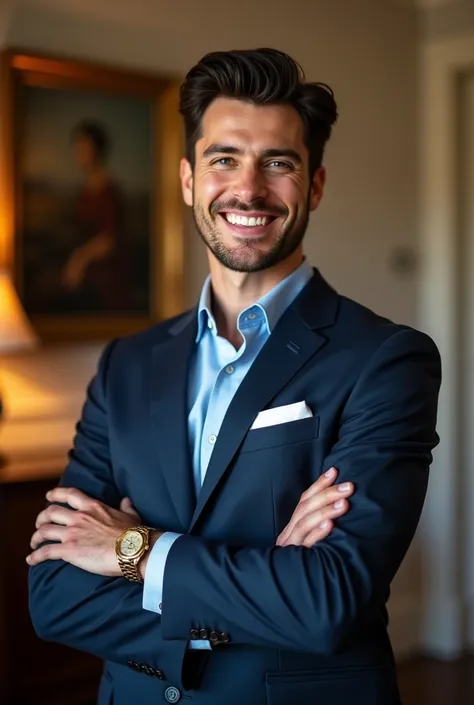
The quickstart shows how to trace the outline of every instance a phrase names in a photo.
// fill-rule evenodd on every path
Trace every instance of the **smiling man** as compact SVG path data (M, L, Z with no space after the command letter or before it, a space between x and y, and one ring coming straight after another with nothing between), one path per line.
M208 252L210 271L196 309L135 335L109 342L90 385L67 468L38 518L28 557L31 617L38 636L96 654L106 661L99 696L99 705L191 701L199 705L286 705L294 703L332 705L400 705L385 605L392 581L412 541L423 506L433 449L439 441L435 429L441 371L437 347L427 335L383 318L336 292L303 255L303 241L310 214L322 200L325 182L324 149L338 114L333 92L323 83L305 83L300 67L286 54L270 49L209 53L189 72L181 90L181 112L185 121L186 155L181 164L182 191Z

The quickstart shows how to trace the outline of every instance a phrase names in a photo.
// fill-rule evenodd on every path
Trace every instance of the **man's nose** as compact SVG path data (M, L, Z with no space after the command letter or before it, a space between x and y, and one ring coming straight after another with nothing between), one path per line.
M233 195L243 202L249 203L259 198L266 198L268 191L265 176L257 166L247 166L240 169L236 172L236 177L233 186Z

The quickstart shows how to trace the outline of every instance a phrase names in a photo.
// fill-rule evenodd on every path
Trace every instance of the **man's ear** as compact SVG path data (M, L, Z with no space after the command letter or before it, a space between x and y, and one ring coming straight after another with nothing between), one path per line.
M315 173L311 184L309 204L310 204L310 210L313 211L317 208L323 196L326 179L326 168L321 166Z
M190 162L186 158L182 158L180 164L180 175L182 190L183 199L186 205L193 207L193 171Z

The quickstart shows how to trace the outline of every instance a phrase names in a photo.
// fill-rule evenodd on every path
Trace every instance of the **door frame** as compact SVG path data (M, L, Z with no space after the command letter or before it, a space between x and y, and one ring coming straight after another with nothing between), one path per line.
M421 328L433 337L438 346L442 357L443 377L439 403L438 428L440 443L435 451L427 500L420 527L424 554L424 593L421 608L421 648L441 657L451 658L474 646L474 605L469 605L463 580L462 533L464 529L459 520L460 499L462 495L462 473L455 470L461 467L462 449L458 441L461 418L461 403L458 354L461 337L458 316L458 272L461 253L459 231L460 168L458 134L461 106L459 86L462 77L474 70L474 34L466 36L426 42L421 46L420 67L420 86L421 96L419 129L420 247L422 258L420 281L418 318Z

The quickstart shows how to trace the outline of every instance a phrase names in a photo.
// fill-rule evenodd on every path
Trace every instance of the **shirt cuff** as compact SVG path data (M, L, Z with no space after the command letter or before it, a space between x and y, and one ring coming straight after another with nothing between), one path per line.
M171 532L165 532L156 542L150 552L145 573L142 605L144 609L160 614L162 611L162 600L164 573L167 556L173 544L182 534Z
M191 650L212 650L211 643L207 640L193 640L188 642L188 649Z

